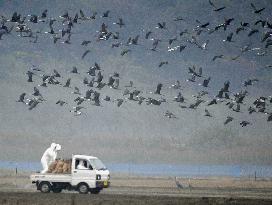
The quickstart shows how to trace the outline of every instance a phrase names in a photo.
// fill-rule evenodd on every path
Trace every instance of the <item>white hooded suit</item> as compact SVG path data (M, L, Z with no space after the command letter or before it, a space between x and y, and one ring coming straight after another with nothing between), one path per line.
M54 162L57 156L57 151L61 150L61 145L54 143L52 143L50 147L45 151L41 159L41 162L43 169L41 172L42 173L46 173L48 170L49 165L53 162Z

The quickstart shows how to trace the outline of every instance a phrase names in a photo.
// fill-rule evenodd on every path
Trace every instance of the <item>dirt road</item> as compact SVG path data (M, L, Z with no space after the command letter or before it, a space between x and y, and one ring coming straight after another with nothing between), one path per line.
M6 204L27 205L25 204L34 205L45 205L62 204L67 205L90 204L96 205L100 204L111 205L115 204L134 205L139 204L143 205L146 204L150 205L167 204L209 204L225 204L260 205L268 205L272 204L272 199L257 198L250 196L251 197L239 196L219 196L217 193L217 196L200 196L206 194L205 192L199 194L195 191L190 197L188 194L182 193L168 194L170 193L159 193L154 190L144 190L140 191L130 190L122 190L110 189L100 194L96 195L87 194L89 195L81 195L77 193L62 193L56 194L52 193L48 194L44 194L37 192L33 192L33 190L30 192L25 191L25 192L20 191L20 192L14 190L11 192L0 192L0 204Z
M43 194L37 191L33 188L26 189L20 188L13 188L1 189L0 194L0 204L18 204L16 205L25 204L45 204L43 205L51 204L67 204L71 205L84 204L140 204L147 204L151 205L164 204L245 204L249 205L253 204L264 205L272 204L272 189L249 189L245 190L235 189L203 189L197 188L188 189L162 188L140 187L117 187L113 186L103 190L100 194L96 195L89 194L87 195L81 195L76 192L69 192L65 191L62 193L56 194L52 193L48 194Z

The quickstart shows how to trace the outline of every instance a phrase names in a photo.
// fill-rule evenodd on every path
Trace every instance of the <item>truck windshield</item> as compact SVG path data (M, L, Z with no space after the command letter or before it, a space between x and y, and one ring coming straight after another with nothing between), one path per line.
M103 164L101 160L97 159L90 159L90 163L93 168L97 170L106 170L107 169L104 164Z

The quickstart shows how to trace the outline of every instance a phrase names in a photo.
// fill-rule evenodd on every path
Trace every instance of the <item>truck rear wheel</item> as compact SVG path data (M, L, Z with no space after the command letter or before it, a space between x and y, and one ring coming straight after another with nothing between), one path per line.
M49 193L51 190L51 186L49 182L41 182L39 185L39 190L43 193Z
M78 192L81 194L87 194L89 192L89 188L87 184L85 183L80 183L78 186Z

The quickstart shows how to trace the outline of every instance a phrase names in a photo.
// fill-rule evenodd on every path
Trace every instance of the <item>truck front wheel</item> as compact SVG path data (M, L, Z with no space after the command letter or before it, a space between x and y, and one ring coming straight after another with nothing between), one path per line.
M49 193L51 190L51 186L49 182L41 182L39 185L39 190L43 193Z
M85 183L80 183L78 186L78 192L81 194L87 194L89 192L89 188L87 184Z

